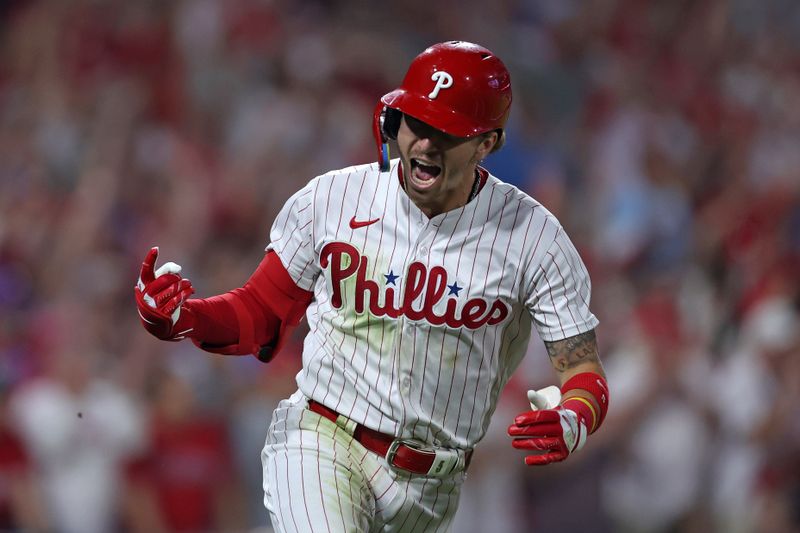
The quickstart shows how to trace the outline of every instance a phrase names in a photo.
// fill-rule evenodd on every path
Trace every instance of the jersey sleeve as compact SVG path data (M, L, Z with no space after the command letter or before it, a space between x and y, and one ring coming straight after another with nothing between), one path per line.
M531 314L533 322L542 340L550 342L565 339L593 329L599 322L589 309L591 290L591 282L585 266L573 244L564 231L559 227L551 244L540 260L535 272L531 272L532 280L525 304Z
M314 281L319 272L318 263L315 256L313 238L313 222L314 202L317 180L316 178L292 196L286 203L276 218L270 232L270 241L265 251L273 250L278 256L291 277L300 288L309 291L313 290Z

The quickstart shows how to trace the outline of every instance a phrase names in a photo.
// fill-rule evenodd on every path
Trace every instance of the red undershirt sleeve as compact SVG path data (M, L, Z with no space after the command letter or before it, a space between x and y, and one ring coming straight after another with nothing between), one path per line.
M209 352L227 355L255 354L262 361L268 361L279 351L293 329L298 325L313 297L314 293L298 288L273 250L266 255L244 286L221 295L203 299L190 299L183 306L193 319L192 330L189 335L197 346Z

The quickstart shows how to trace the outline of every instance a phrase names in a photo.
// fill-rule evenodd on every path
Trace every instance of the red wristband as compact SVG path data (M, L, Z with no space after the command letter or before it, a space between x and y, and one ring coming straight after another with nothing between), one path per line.
M580 390L588 392L593 397L594 403L585 398L572 396L561 403L593 423L587 425L592 433L600 427L607 413L609 397L609 392L606 380L598 374L590 372L584 372L574 376L562 385L561 390L562 396L566 396L567 392L574 390Z

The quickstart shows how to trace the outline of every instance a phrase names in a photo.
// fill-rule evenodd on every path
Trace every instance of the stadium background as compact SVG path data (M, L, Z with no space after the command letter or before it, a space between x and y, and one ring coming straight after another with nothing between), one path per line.
M300 1L280 0L5 0L0 8L0 527L49 531L269 531L261 504L259 451L274 403L290 393L300 358L297 342L269 367L251 358L226 359L200 353L189 343L158 343L138 325L132 290L141 258L152 244L160 245L163 258L179 261L201 295L212 295L243 283L262 255L272 220L287 197L319 172L375 159L370 120L377 97L398 83L410 59L429 44L448 39L475 40L501 55L511 71L515 98L506 147L486 161L493 172L529 192L561 219L586 261L594 283L593 308L602 322L597 332L613 395L607 423L582 452L560 466L526 469L503 433L513 414L525 408L524 389L552 383L554 376L538 339L503 398L489 435L476 454L454 531L663 532L790 532L800 530L800 369L798 303L800 227L800 3L790 0L455 0L378 3L361 0Z

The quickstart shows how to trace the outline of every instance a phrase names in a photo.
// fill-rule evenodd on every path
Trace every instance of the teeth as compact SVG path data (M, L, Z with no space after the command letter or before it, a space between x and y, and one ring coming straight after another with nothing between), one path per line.
M412 164L422 165L429 166L433 166L438 167L438 165L432 162L427 161L419 158L412 158L411 160Z

